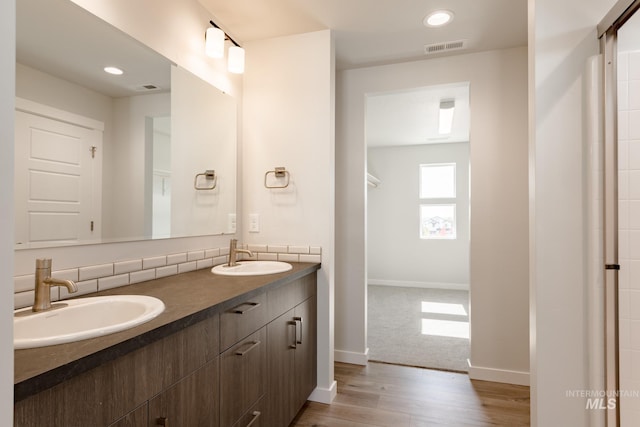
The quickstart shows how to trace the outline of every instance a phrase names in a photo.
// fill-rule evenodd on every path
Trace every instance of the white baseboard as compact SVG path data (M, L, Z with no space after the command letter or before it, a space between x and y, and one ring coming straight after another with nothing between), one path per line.
M329 389L325 388L316 387L308 398L308 400L321 403L327 404L331 404L335 398L337 394L337 382L333 381Z
M471 362L467 360L469 369L468 370L468 374L471 379L504 383L527 386L530 386L530 376L529 372L505 370L484 367L472 366Z
M353 352L340 350L334 350L334 360L337 362L360 365L365 366L368 362L368 357L369 351L368 347L364 353Z
M369 285L377 285L386 286L405 287L426 288L439 289L462 290L469 290L469 284L463 283L455 283L433 282L400 281L396 280L372 279L370 278L367 280Z

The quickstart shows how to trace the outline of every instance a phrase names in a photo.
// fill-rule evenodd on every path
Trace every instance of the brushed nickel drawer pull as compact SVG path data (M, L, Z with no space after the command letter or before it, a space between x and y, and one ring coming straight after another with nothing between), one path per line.
M297 344L302 344L303 336L303 327L302 329L303 318L301 317L294 317L294 322L300 322L300 338L301 339L297 340L297 333L296 336ZM297 331L297 326L296 328L296 333Z
M236 351L235 354L239 356L243 356L249 352L254 348L260 345L262 343L259 341L254 341L249 344L251 344L246 350L242 351Z
M260 411L254 411L252 414L253 418L252 419L247 425L246 427L251 427L256 421L260 417L261 413Z
M241 304L240 304L232 309L231 311L236 314L244 314L260 306L262 304L258 302L246 302ZM248 306L247 308L243 309L240 307L244 307L242 306Z
M293 349L297 349L298 340L297 339L297 323L294 319L294 321L288 321L287 324L289 325L293 325L294 327L294 337L293 344L289 345L289 348Z
M169 427L169 422L167 417L161 417L156 420L156 425L164 426L165 427Z

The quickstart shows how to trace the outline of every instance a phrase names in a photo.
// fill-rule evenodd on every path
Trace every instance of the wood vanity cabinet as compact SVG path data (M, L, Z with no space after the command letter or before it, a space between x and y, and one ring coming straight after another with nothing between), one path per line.
M209 317L150 344L119 357L14 404L14 426L40 426L85 427L89 426L132 427L170 426L177 427L287 427L316 386L316 276L315 272L262 292L254 292Z
M145 420L149 400L156 398L161 400L152 403L151 407L168 408L171 415L178 414L178 419L193 410L195 395L216 397L218 389L218 358L219 350L218 329L218 316L215 315L166 337L74 377L58 385L22 400L14 404L14 425L22 427L31 426L54 426L77 427L114 425L119 427L155 425L155 418L166 416L160 411L156 417ZM191 425L218 426L219 417L218 400L213 398L213 404L198 408L198 417L212 419L211 423ZM171 396L171 404L161 405L164 392L166 397Z
M268 342L268 360L269 386L267 394L268 402L267 420L266 425L273 426L288 426L304 404L316 385L316 343L317 339L315 282L305 281L302 286L290 293L286 289L279 289L268 295L271 306L277 312L288 304L281 303L292 298L297 305L279 316L267 326Z

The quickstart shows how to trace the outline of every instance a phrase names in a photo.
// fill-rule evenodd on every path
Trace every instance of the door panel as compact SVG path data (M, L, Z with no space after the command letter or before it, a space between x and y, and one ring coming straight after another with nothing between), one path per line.
M100 168L95 166L100 160L95 156L101 154L102 132L69 123L24 112L16 111L15 145L15 191L16 242L17 246L33 243L75 242L81 240L96 239L100 237L101 183Z

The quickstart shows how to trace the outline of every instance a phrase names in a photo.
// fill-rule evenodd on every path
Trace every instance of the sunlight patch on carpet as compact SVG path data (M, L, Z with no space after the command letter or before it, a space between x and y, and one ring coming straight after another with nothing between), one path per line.
M469 339L469 323L461 321L442 320L434 319L422 319L422 334L427 335Z
M422 301L422 313L442 314L457 315L467 316L467 312L462 304L446 303L442 303L426 301Z

